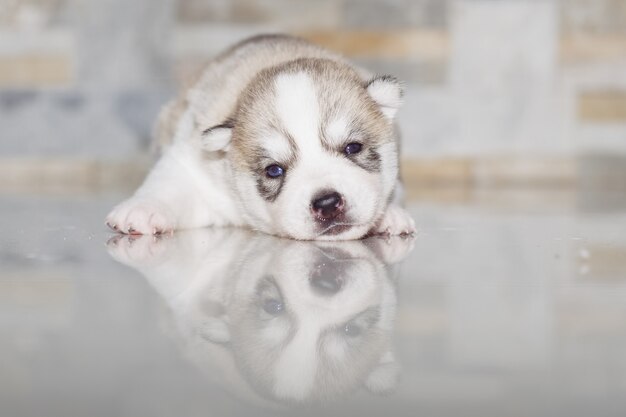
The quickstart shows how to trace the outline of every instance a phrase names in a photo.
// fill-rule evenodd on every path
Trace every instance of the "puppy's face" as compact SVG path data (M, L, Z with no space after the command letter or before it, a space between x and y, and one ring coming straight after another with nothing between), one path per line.
M368 232L383 213L397 177L397 148L392 119L400 103L401 91L399 84L390 77L378 77L367 83L362 82L354 71L331 61L303 59L261 73L244 92L233 120L206 132L205 143L224 143L234 170L234 184L249 222L261 231L298 239L346 240L360 238Z

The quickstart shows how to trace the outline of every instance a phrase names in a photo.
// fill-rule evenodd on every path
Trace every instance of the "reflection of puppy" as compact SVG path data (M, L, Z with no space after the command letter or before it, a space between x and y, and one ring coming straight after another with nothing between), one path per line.
M389 345L396 302L394 286L385 263L387 257L401 258L410 250L413 240L396 238L388 241L376 239L354 242L297 242L249 232L218 229L193 231L160 238L118 236L109 242L110 252L116 259L141 271L172 308L189 355L222 384L227 383L237 393L258 401L262 398L287 402L306 402L327 401L353 390L363 384L373 392L387 392L395 386L397 368Z
M413 221L398 204L398 150L393 118L400 105L402 92L398 81L389 76L374 76L349 64L340 56L293 37L274 35L256 37L240 43L210 63L194 86L162 111L157 134L167 146L160 160L135 195L115 208L107 218L107 224L119 232L135 234L156 234L172 230L215 225L245 226L268 233L303 240L345 240L361 238L368 233L409 234L414 231Z

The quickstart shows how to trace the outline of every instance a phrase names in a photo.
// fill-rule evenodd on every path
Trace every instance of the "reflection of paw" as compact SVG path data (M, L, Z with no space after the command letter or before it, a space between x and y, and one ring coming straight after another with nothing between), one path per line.
M114 230L126 234L158 234L172 232L175 228L173 216L167 208L161 203L155 200L151 200L138 198L132 198L123 202L114 208L109 214L106 219L106 224Z
M170 237L166 235L158 236L117 235L108 240L107 247L110 254L114 259L121 263L132 266L137 266L147 264L152 264L162 259L169 243Z
M378 235L392 236L403 235L410 235L415 234L416 230L414 221L406 210L396 205L392 204L387 209L385 213L373 230L371 234Z
M408 236L398 236L383 238L375 236L368 239L365 242L367 246L373 249L383 263L390 265L401 261L407 257L414 247L415 238L412 236L406 235Z

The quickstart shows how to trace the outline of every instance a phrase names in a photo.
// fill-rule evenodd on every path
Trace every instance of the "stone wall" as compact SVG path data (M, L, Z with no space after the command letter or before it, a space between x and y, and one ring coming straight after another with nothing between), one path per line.
M282 0L102 0L0 0L0 154L2 158L45 157L125 161L146 153L149 147L151 124L160 105L174 92L179 80L229 44L259 32L290 32L339 51L375 71L395 74L407 83L406 105L399 114L406 157L412 160L436 160L460 159L474 163L493 158L545 159L544 167L572 164L587 155L626 154L626 3L622 0Z

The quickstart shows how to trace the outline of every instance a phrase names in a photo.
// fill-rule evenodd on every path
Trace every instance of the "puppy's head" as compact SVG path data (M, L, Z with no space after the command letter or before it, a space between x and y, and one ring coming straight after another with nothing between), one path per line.
M339 240L360 238L372 228L386 206L398 173L397 150L393 119L401 101L401 87L394 78L387 76L377 77L365 82L351 68L333 61L318 59L300 59L263 71L248 86L242 95L232 118L223 124L206 130L202 141L207 149L227 151L234 173L234 184L249 222L259 230L296 239L316 239Z

